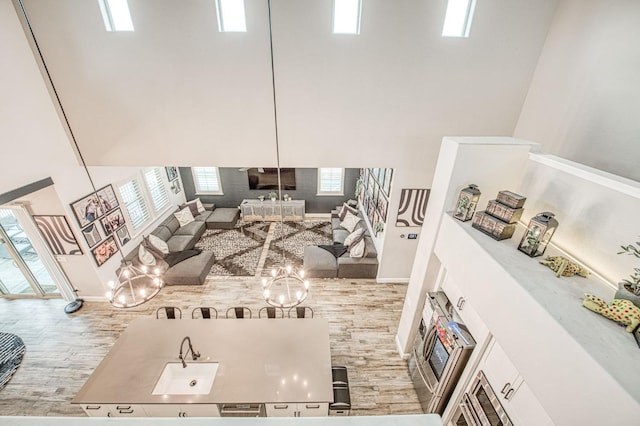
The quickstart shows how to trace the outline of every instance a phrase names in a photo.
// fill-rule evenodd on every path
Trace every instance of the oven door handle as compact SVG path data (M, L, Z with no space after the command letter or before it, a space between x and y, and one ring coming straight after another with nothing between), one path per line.
M459 406L465 420L471 424L468 426L483 426L481 421L473 409L468 394L464 394L463 402L460 403Z

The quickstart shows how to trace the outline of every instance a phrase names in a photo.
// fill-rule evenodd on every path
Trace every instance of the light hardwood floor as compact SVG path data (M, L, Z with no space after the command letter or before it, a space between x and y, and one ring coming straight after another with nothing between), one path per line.
M197 306L214 306L224 313L227 307L239 305L249 306L257 318L257 310L264 305L261 299L260 283L258 279L223 278L210 279L202 286L167 286L152 300L138 307L129 309L116 309L106 302L86 302L82 310L70 315L64 314L65 301L32 299L12 300L0 299L0 331L17 334L24 340L27 350L23 363L5 389L0 391L0 415L65 416L85 416L80 408L70 404L71 400L131 320L138 317L153 315L158 307L168 305L180 307L185 315L190 315L191 309ZM349 375L353 415L415 414L422 413L407 370L406 362L399 357L394 340L405 294L406 284L379 284L372 280L359 280L315 279L312 284L310 296L305 303L314 309L315 316L329 319L332 362L337 365L347 365Z

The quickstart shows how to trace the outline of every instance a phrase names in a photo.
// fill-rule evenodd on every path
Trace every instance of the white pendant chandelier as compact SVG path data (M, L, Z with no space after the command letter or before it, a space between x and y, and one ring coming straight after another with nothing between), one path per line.
M106 291L105 296L114 307L127 308L137 306L156 296L164 284L161 278L161 272L160 268L156 267L151 270L147 265L135 266L129 261L123 260L118 273L118 282L110 281L107 284L110 289Z
M270 276L262 279L263 297L266 303L274 307L289 308L296 306L302 303L308 297L310 282L304 279L304 270L295 268L289 263L287 263L285 251L285 239L284 218L280 164L278 130L277 110L274 65L272 35L271 2L268 1L269 35L269 40L271 60L274 117L277 170L278 195L280 207L280 231L282 235L282 264L271 269Z

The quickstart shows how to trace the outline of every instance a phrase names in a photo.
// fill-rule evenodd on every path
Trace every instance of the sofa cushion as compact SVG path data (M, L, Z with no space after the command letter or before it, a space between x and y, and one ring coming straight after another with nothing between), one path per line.
M365 246L365 250L364 257L369 258L377 258L377 251L375 247L375 245L371 237L367 236L364 238Z
M147 237L149 242L149 243L158 250L161 254L165 255L169 253L169 251L168 246L166 242L160 238L152 234L151 234Z
M172 235L180 226L180 225L177 219L176 219L174 215L169 215L160 225L164 226L168 228Z
M182 227L194 221L194 218L189 208L184 208L173 214L179 222L180 227Z
M199 210L198 212L198 207L195 201L190 201L188 202L180 205L178 209L182 210L185 208L189 208L189 209L191 213L194 218L200 214Z
M341 228L333 231L333 244L337 243L344 244L344 243L346 239L350 234L347 230Z
M352 243L348 248L350 257L355 258L360 258L364 257L366 245L365 241L361 238L356 242Z
M201 237L205 230L206 226L204 222L197 221L193 221L188 224L180 227L174 234L174 236L181 235L185 235L194 236L197 240Z
M150 233L156 236L162 240L166 242L171 238L173 234L174 233L170 231L170 229L163 225L160 225L154 230Z
M207 229L230 229L234 228L236 223L239 218L240 214L240 210L237 208L216 208L210 215L207 219L206 224Z
M167 241L170 252L175 252L193 248L198 239L193 236L189 235L174 235Z
M350 233L354 231L356 226L361 219L361 218L355 215L350 212L347 212L344 219L340 224L340 226L350 232Z
M200 222L206 222L206 221L212 213L211 211L207 210L203 211L205 212L199 214L196 216L194 216L194 220Z
M138 256L140 264L150 266L152 266L156 264L156 257L141 244L138 249Z
M215 261L215 257L213 252L203 251L201 253L176 264L167 270L164 275L163 279L167 285L202 285L205 281Z
M342 207L339 213L338 214L339 219L342 221L344 220L347 212L349 212L353 214L354 215L358 215L358 210L350 206L345 203L343 203Z
M363 239L364 235L365 229L361 227L357 227L355 230L346 237L343 244L346 246L350 246L353 244L357 243Z
M166 243L157 237L150 235L149 237L145 237L144 236L139 248L144 248L148 252L152 254L156 259L161 259L165 257L166 253L164 253L150 242L150 237L152 237L166 245ZM167 254L168 252L168 245L167 247ZM143 261L142 255L140 257ZM148 264L150 263L145 263Z
M337 275L337 260L334 255L323 249L317 246L306 246L304 249L303 267L305 271L305 276L311 278L335 278Z

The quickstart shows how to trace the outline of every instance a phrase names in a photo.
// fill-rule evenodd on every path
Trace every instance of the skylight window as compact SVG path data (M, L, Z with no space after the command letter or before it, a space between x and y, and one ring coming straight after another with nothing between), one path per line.
M245 15L244 0L216 0L216 7L217 9L219 32L246 32L246 20Z
M107 31L134 31L134 29L131 17L127 0L98 0L102 14L105 26Z
M361 3L361 0L334 0L333 19L333 34L354 34L356 35L360 33Z
M469 37L469 33L472 19L475 7L476 0L448 0L448 4L442 34L443 37Z

